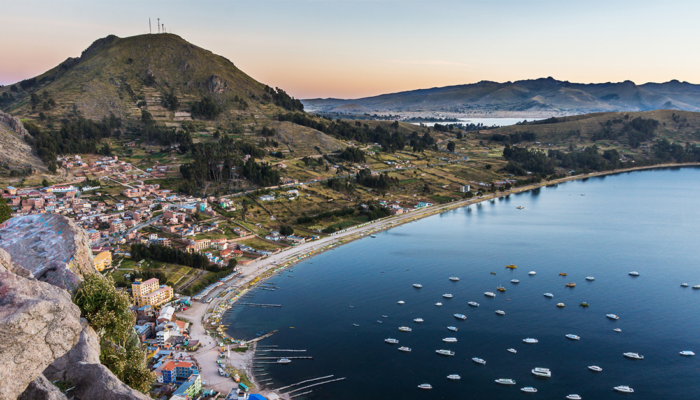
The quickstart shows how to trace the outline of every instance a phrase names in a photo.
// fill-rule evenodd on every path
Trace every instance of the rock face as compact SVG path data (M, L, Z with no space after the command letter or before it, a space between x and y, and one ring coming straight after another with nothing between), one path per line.
M0 328L0 369L3 373L3 381L0 387L0 400L14 400L34 381L51 362L67 353L78 341L82 328L80 322L80 310L72 303L70 295L67 291L47 283L20 276L9 271L16 270L6 253L0 249Z
M95 273L88 237L84 230L65 217L57 214L38 214L13 218L0 225L0 247L9 253L14 263L31 272L35 278L72 292L79 284L85 274Z
M24 139L28 133L20 122L18 118L4 113L0 111L0 172L8 174L13 170L21 170L27 173L43 172L47 172L47 169L39 158L34 150Z
M68 400L64 394L43 375L40 375L38 378L31 382L27 388L18 398L18 400Z
M148 396L132 389L115 377L105 366L101 365L99 360L100 348L100 340L95 331L83 320L83 327L77 345L63 356L57 359L44 371L44 375L52 381L59 380L70 383L74 388L70 391L70 395L76 400L102 399L107 400L149 400Z
M25 135L29 135L28 131L24 127L19 118L5 113L0 110L0 121L5 123L11 127L14 132L22 139Z

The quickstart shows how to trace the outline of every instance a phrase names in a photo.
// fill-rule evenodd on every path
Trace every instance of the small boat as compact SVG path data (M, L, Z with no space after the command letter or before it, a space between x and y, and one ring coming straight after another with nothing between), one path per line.
M495 275L496 275L496 272L490 272L490 274Z
M405 304L405 302L403 301L398 301L398 304L401 305Z
M357 327L361 326L359 324L355 323L354 322L353 326Z
M415 288L419 288L419 289L423 287L421 284L413 284L412 286Z
M484 295L488 297L495 297L495 294L492 292L485 292Z
M486 363L486 361L480 358L476 357L475 357L471 360L478 364L485 365Z
M630 352L626 352L628 353L623 353L623 356L627 358L638 360L643 360L644 358L644 356L640 355L641 354Z
M506 288L505 290L505 287L501 286L498 286L497 289L497 291L504 292L505 292Z
M416 318L412 321L416 323L421 323L425 321L421 318Z
M454 314L454 317L461 320L465 320L468 318L465 315L461 314Z
M378 237L374 234L371 234L370 236L371 238L375 238Z
M439 307L443 305L443 304L439 302L434 305Z
M399 347L398 350L402 352L411 352L411 348L403 346L401 347Z
M455 332L459 329L456 327L452 326L448 326L447 329L451 331Z
M589 307L589 304L586 302L581 302L580 305L582 307Z
M680 354L682 356L693 356L696 354L692 351L691 351L685 350L687 351L681 351Z
M457 339L453 337L450 337L442 339L444 341L442 342L452 343L457 342Z
M517 350L513 349L514 348L510 348L506 350L509 352L515 354L517 353Z
M534 375L540 377L550 378L551 376L551 371L547 368L543 368L537 367L533 369L532 368L531 373Z
M637 271L633 271L628 273L630 274L628 275L633 276L639 276L639 273Z
M448 299L453 298L453 295L451 294L443 294L442 296L443 298L447 298Z
M447 379L454 380L459 380L462 378L458 375L456 374L452 374L447 376Z
M689 286L688 283L683 283L679 286L684 287L688 287Z
M349 305L349 308L354 308L354 306L353 305Z
M432 387L431 385L426 383L427 384L422 384L418 385L418 387L419 389L428 390L432 389Z
M498 379L494 381L498 384L505 385L515 385L516 383L516 381L512 379Z
M523 206L519 206L518 205L517 209L521 210L525 208Z
M527 393L536 393L537 391L538 390L533 387L525 387L521 388L521 391Z
M598 366L588 366L588 369L595 372L602 372L602 368Z
M577 394L570 394L566 396L566 399L571 400L582 400L582 397Z
M563 303L558 303L556 306L560 308L566 307L565 306L565 304Z
M287 358L281 358L277 360L278 365L279 364L287 364L291 363L291 360Z
M377 320L377 323L381 323L379 324L384 323L380 320Z
M397 344L400 342L396 339L392 338L389 338L385 339L385 342L389 344Z
M527 338L522 340L524 341L523 342L527 344L534 344L538 343L538 340L534 338Z
M589 276L585 278L588 281L594 281L595 279L595 277L591 276Z
M621 393L634 393L634 390L628 386L624 385L622 385L620 386L614 387L613 390L614 390Z
M510 282L514 284L518 284L519 282L519 280L517 279L512 279Z
M388 315L382 315L382 318L388 318Z
M501 310L497 310L494 312L498 315L505 315L505 312Z
M567 273L559 273L560 276L567 276Z
M549 293L544 293L544 296L549 298L553 298L553 294Z
M411 332L412 330L411 328L404 326L398 327L399 331L406 332Z
M449 277L449 280L455 282L459 281L460 279L457 277Z
M568 287L575 287L576 285L576 283L572 283L574 282L570 283L566 283L565 286Z
M617 320L620 318L617 315L613 314L607 314L606 317L610 319Z
M532 275L536 275L536 271L530 271L528 274L532 276Z
M515 269L518 267L515 265L507 265L506 268L511 269Z
M568 339L576 341L580 340L580 337L574 334L568 334L566 335L565 335Z
M691 287L693 288L691 289L700 289L700 285L695 285Z
M618 333L622 332L623 331L619 328L615 328L614 331Z
M479 303L473 302L475 301L472 301L468 302L468 305L472 307L479 307Z
M436 352L438 355L449 356L453 356L455 355L454 351L441 349L440 350L436 350Z

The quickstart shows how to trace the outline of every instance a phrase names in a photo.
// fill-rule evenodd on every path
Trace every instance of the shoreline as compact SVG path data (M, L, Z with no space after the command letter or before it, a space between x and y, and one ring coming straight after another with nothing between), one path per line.
M440 205L433 206L407 214L396 216L387 217L356 228L351 227L334 235L301 245L293 247L277 254L244 267L251 270L241 274L241 280L233 282L229 285L223 285L221 290L209 297L217 296L211 304L203 303L205 311L197 318L206 332L204 320L218 315L216 325L221 320L230 306L234 304L244 295L269 279L307 259L342 245L368 236L372 234L386 230L411 222L445 212L479 203L552 185L590 178L638 171L667 168L700 167L700 163L689 163L683 164L671 163L598 172L573 176L522 186L503 192L490 193L480 197L455 201ZM264 389L257 387L258 391L264 395L275 394L283 399L288 398L272 389ZM252 365L246 365L245 372L251 382L255 382L255 376L252 370ZM217 297L227 289L228 293L221 297ZM231 387L235 387L235 382L231 381ZM256 344L251 350L255 351Z

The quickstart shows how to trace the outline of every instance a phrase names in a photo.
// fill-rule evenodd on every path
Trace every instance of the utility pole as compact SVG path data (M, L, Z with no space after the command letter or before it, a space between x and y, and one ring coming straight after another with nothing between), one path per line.
M159 23L160 18L158 18L158 33L160 33L160 21Z
M153 33L152 32L151 21L150 16L149 18L149 34Z

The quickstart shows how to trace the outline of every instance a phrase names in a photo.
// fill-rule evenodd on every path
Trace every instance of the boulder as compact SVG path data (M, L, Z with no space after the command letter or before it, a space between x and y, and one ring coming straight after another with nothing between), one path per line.
M50 381L42 374L38 378L31 382L25 391L19 396L17 400L68 400L68 398Z
M149 400L148 396L133 389L123 383L107 368L100 364L99 358L100 352L100 340L96 332L88 325L86 321L82 319L82 329L79 340L75 347L63 356L57 359L44 371L44 375L52 381L59 380L70 383L74 388L70 391L70 395L76 400L102 399L107 400Z
M88 236L85 231L68 218L57 214L36 214L12 218L0 224L0 247L9 253L14 263L31 272L35 278L67 290L72 291L79 286L83 276L90 273L95 273Z
M72 303L70 295L67 291L47 283L20 276L10 272L13 268L6 255L0 256L0 332L0 369L3 373L3 381L0 385L0 400L14 400L33 382L52 361L66 354L78 341L81 332L80 311L77 306Z

